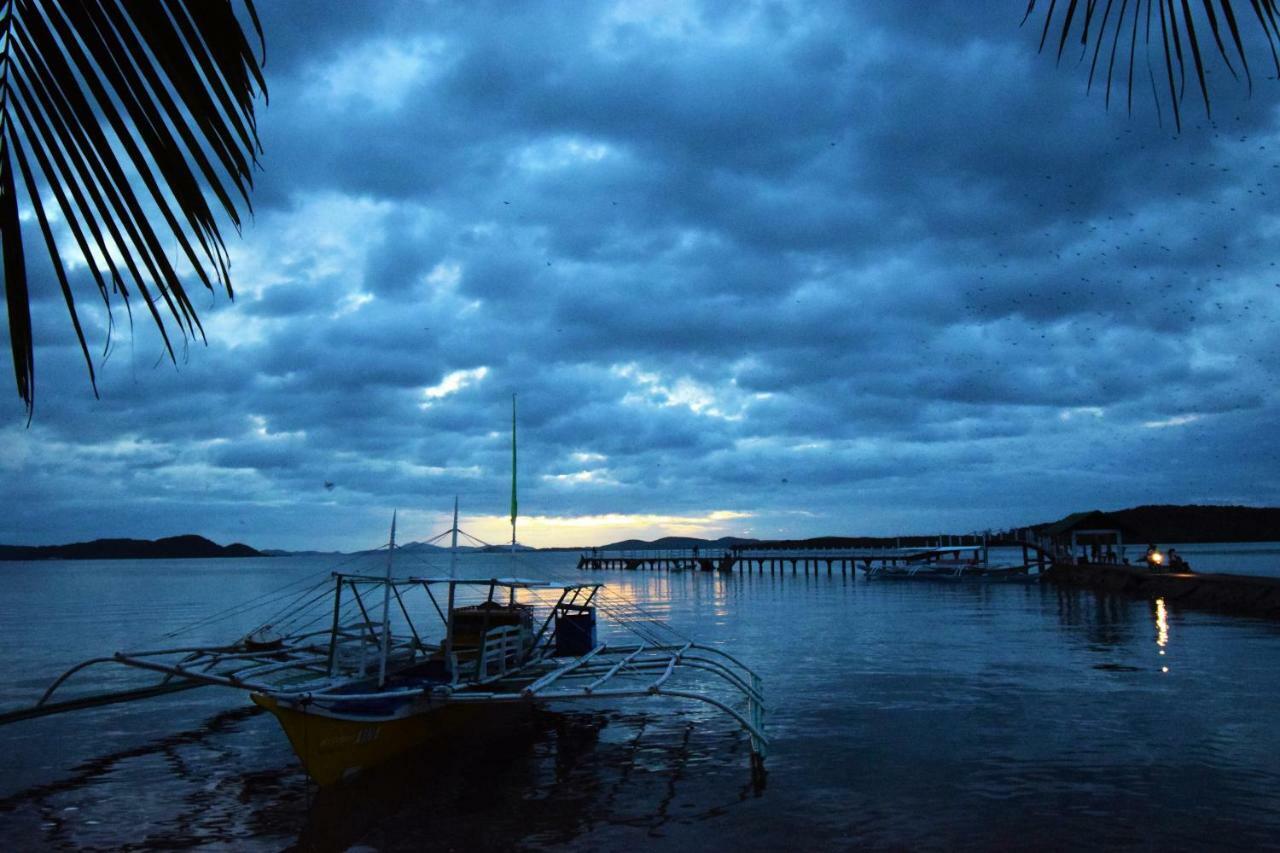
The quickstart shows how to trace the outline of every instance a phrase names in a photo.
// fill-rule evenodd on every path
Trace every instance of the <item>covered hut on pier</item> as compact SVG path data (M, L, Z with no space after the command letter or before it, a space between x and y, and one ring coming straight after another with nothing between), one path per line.
M1147 540L1147 535L1113 515L1099 510L1071 514L1056 522L1037 528L1036 533L1041 545L1060 559L1070 558L1074 559L1083 558L1090 562L1126 563L1126 546L1142 546Z

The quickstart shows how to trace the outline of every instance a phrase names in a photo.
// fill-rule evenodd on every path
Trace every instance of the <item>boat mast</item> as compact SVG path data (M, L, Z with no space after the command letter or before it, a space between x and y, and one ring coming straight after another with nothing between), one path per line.
M517 462L516 425L516 394L512 394L512 480L510 510L510 518L512 531L511 552L514 557L516 550L517 491L517 473L516 468Z
M395 545L396 517L397 513L393 509L393 518L385 577L382 619L381 653L380 652L378 687L384 686L389 652L389 600L390 596L393 560Z
M446 666L452 677L453 669L452 655L453 647L453 618L455 602L455 588L458 535L458 499L455 494L450 555L450 568L446 614L446 631L443 651Z
M451 531L452 536L450 552L450 579L456 578L457 549L458 545L458 498L455 494L455 503L453 513L453 523Z

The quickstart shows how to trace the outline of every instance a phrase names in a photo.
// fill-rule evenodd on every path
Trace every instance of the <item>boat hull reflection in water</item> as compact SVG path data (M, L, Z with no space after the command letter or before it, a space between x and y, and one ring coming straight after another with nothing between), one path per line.
M320 785L331 785L362 771L463 737L472 738L507 734L529 720L533 708L530 704L510 703L491 705L445 705L429 709L425 708L397 719L377 720L337 717L305 712L284 706L273 697L254 693L252 700L276 717L308 775Z

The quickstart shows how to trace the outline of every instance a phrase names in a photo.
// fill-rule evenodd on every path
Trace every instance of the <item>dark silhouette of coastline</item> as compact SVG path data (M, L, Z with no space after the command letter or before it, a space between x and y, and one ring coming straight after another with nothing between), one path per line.
M1152 541L1167 543L1264 542L1280 541L1280 508L1208 505L1144 505L1105 513L1109 519L1139 531ZM690 537L666 537L652 541L632 539L596 546L600 551L685 549L700 548L719 549L740 546L752 548L828 549L835 548L914 547L936 542L940 535L951 538L957 544L971 544L981 541L981 535L968 531L941 531L925 535L915 534L896 536L822 536L803 539L765 540L728 537L712 540ZM1051 526L1055 521L1006 530L996 529L987 531L991 539L1016 538L1019 531L1035 530Z
M1150 540L1162 543L1195 543L1280 541L1280 508L1210 505L1144 505L1138 507L1106 512L1109 517L1129 527L1142 531Z
M234 558L267 556L255 549L240 543L221 546L201 536L190 534L154 540L122 539L99 539L87 542L45 546L18 546L0 545L0 560L17 561L75 559L168 559L193 558Z
M1280 542L1280 507L1209 506L1203 505L1147 505L1106 512L1111 520L1142 532L1145 538L1162 543ZM293 551L270 549L261 551L238 542L223 547L201 536L191 534L154 540L122 539L99 539L88 542L46 546L22 546L0 545L0 561L63 559L144 559L223 558L275 556L338 556L342 552ZM804 539L768 540L726 536L715 540L674 535L651 541L631 539L593 547L599 551L758 548L822 549L926 546L939 541L939 533L892 536L821 536ZM939 531L952 545L980 544L983 535L968 531L950 533ZM1047 522L1022 528L986 531L992 542L1023 531L1041 529L1056 522ZM448 552L447 547L415 542L398 546L397 551ZM533 549L519 544L518 551L588 551L593 546L567 546ZM460 546L459 552L506 552L510 545L499 545L486 548ZM373 554L377 551L362 551L355 554Z

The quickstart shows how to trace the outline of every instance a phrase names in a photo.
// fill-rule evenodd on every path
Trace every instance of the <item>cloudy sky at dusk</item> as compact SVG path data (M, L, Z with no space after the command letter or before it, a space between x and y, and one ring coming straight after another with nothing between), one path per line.
M264 151L251 221L240 238L228 231L237 299L197 294L209 345L193 342L175 369L142 317L131 335L122 311L94 400L56 286L40 266L36 306L38 395L32 424L9 385L0 432L0 542L31 544L190 532L261 547L345 549L376 546L399 507L404 539L427 538L459 495L466 528L491 542L506 539L511 393L520 400L521 540L530 544L599 544L630 535L781 536L958 532L1051 520L1072 511L1150 503L1280 504L1280 335L1280 117L1275 79L1221 89L1210 123L1187 96L1189 120L1179 136L1138 96L1132 118L1085 91L1086 68L1037 53L1038 28L1019 26L1024 4L891 2L322 3L263 1L270 104L259 112ZM106 325L84 300L90 336L101 353Z

